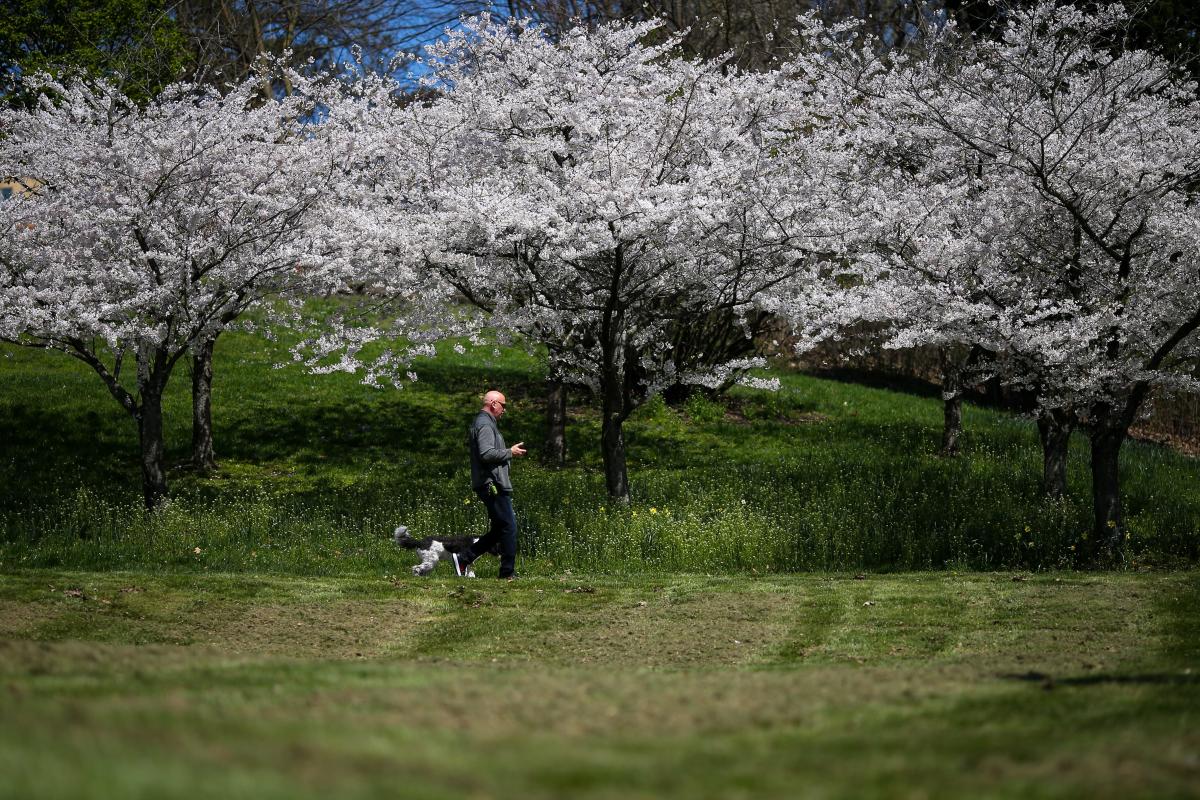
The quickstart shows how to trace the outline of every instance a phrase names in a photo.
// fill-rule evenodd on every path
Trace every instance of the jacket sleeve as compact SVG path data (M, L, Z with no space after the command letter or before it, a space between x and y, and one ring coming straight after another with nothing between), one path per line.
M506 464L510 462L512 458L511 452L507 449L498 446L497 438L493 429L487 425L479 425L475 432L476 447L482 463L491 466Z

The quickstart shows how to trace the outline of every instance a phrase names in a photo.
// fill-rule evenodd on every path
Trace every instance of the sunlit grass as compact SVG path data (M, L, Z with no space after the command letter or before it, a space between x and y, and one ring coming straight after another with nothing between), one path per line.
M429 798L434 797L597 798L1191 797L1196 791L1199 607L1196 574L934 573L876 575L539 577L515 583L411 578L27 571L0 576L0 775L0 798Z

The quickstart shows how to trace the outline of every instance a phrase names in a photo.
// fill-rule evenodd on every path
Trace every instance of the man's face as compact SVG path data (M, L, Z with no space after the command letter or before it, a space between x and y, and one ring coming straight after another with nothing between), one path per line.
M506 399L503 395L499 395L488 401L489 409L494 418L498 419L502 417L506 410Z

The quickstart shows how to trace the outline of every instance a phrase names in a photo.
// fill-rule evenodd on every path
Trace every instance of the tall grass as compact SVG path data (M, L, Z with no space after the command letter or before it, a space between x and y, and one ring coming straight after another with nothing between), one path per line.
M213 418L221 473L205 479L180 468L172 471L172 502L150 517L140 510L133 426L86 370L55 354L13 349L0 352L0 571L36 567L326 574L401 574L412 559L391 545L391 530L402 522L421 535L481 532L487 520L469 490L463 431L485 388L502 387L514 402L502 425L510 441L527 440L536 456L540 427L540 367L536 358L515 349L492 356L447 354L420 367L421 380L401 390L373 390L344 375L316 377L270 367L280 355L260 339L230 335L218 342ZM598 450L599 420L581 396L573 408L568 441L573 463L563 471L543 469L531 457L513 467L524 571L529 573L770 572L802 570L1068 567L1091 523L1085 441L1072 443L1069 499L1054 504L1037 496L1040 451L1029 420L968 406L963 456L951 460L936 456L941 412L937 400L785 373L778 394L737 391L721 403L695 397L678 410L652 401L627 424L634 503L620 508L606 501ZM1156 445L1128 444L1123 462L1131 564L1193 562L1200 556L1200 464ZM169 456L178 462L186 459L189 380L177 375L167 399Z

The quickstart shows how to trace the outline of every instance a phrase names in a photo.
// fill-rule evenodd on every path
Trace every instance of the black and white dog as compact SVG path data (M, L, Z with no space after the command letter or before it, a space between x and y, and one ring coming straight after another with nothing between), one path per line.
M409 533L407 526L401 525L394 530L394 542L403 549L415 550L422 562L412 567L413 574L419 576L429 575L442 558L449 558L454 566L456 573L464 577L476 577L470 564L460 566L456 557L458 553L466 551L477 541L477 537L463 536L441 538L427 537L419 539L412 537Z

